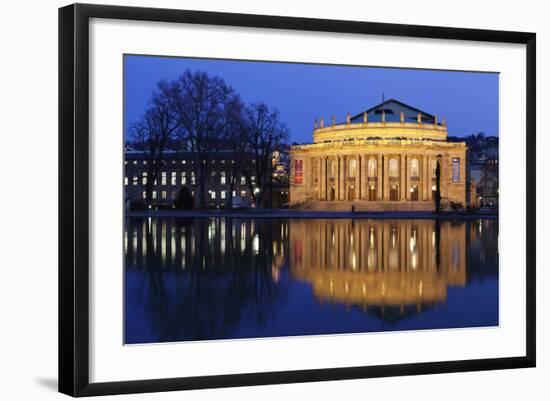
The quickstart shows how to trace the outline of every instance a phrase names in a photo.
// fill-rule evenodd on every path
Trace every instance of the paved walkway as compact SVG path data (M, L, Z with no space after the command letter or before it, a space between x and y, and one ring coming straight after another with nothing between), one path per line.
M310 211L282 209L255 209L240 211L216 210L195 211L183 210L136 211L126 211L126 217L157 217L190 218L227 217L238 218L279 218L283 219L294 218L328 218L332 219L336 218L355 219L367 218L372 219L430 219L453 220L473 220L482 218L491 219L498 219L498 214L494 213L482 213L472 214L447 212L437 215L432 212L366 212L320 211Z

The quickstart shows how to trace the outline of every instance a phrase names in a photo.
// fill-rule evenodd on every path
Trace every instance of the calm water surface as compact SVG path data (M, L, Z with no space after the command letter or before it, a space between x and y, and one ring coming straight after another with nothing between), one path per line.
M125 340L126 344L139 343L386 331L487 326L498 325L498 220L465 221L338 219L246 219L217 217L184 219L158 218L127 218L124 238L125 260Z

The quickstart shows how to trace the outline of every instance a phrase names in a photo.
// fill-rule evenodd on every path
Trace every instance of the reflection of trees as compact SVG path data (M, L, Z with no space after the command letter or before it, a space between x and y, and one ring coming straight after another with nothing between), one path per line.
M283 289L272 280L273 242L280 242L280 238L276 236L278 224L270 220L258 223L228 219L165 220L166 230L161 228L162 220L153 221L157 229L146 230L143 241L147 250L143 265L131 266L133 251L126 254L127 268L139 276L140 284L138 301L144 305L147 319L152 320L152 326L158 341L171 341L225 338L238 335L235 331L239 326L264 324L275 314L275 304L283 299ZM133 230L132 225L138 222L130 221L128 231Z
M488 277L498 277L499 255L498 245L499 229L499 220L480 220L472 221L467 223L467 238L469 243L468 262L468 276L470 280L481 280Z

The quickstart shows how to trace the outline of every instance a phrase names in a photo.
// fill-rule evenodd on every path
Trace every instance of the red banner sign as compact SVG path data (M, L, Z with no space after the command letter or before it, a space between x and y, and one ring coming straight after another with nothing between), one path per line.
M302 160L295 160L295 184L302 184L303 182L303 175Z

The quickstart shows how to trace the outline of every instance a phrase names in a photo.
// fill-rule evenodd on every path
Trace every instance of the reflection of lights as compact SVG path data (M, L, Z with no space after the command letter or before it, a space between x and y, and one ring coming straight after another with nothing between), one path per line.
M432 249L435 249L436 235L435 231L433 231L432 234Z
M391 237L392 247L395 247L396 243L396 235L395 231L392 230Z
M421 296L423 293L423 281L420 281L418 287L418 292Z
M166 259L166 221L162 221L161 232L161 257L162 263L164 266Z
M374 229L372 226L370 229L369 240L371 249L372 248L374 247Z
M352 269L355 271L357 267L356 264L357 260L356 262L356 255L354 252L352 255Z
M365 296L366 292L366 288L367 290L366 285L366 284L364 281L362 284L362 292Z
M381 290L381 294L384 295L385 295L386 291L386 287L385 283L382 283Z
M333 247L335 244L335 233L336 232L332 231L332 236L331 240Z
M333 293L334 285L332 278L329 282L329 290L331 294Z
M350 245L352 245L353 247L354 241L354 237L353 233L350 233Z
M259 253L259 235L257 234L255 234L252 241L252 247L254 254L258 255Z
M417 253L413 251L411 261L411 265L412 269L416 269L417 267Z
M186 255L186 245L185 238L186 237L182 236L180 238L181 257L182 261L182 269L185 269L186 265L185 257Z
M479 233L480 237L482 233L482 224L481 220L480 220L478 228Z
M172 232L171 237L171 261L174 262L175 262L176 244L176 237L175 232Z
M349 284L346 280L345 287L345 292L346 294L349 293L350 287L349 289Z

